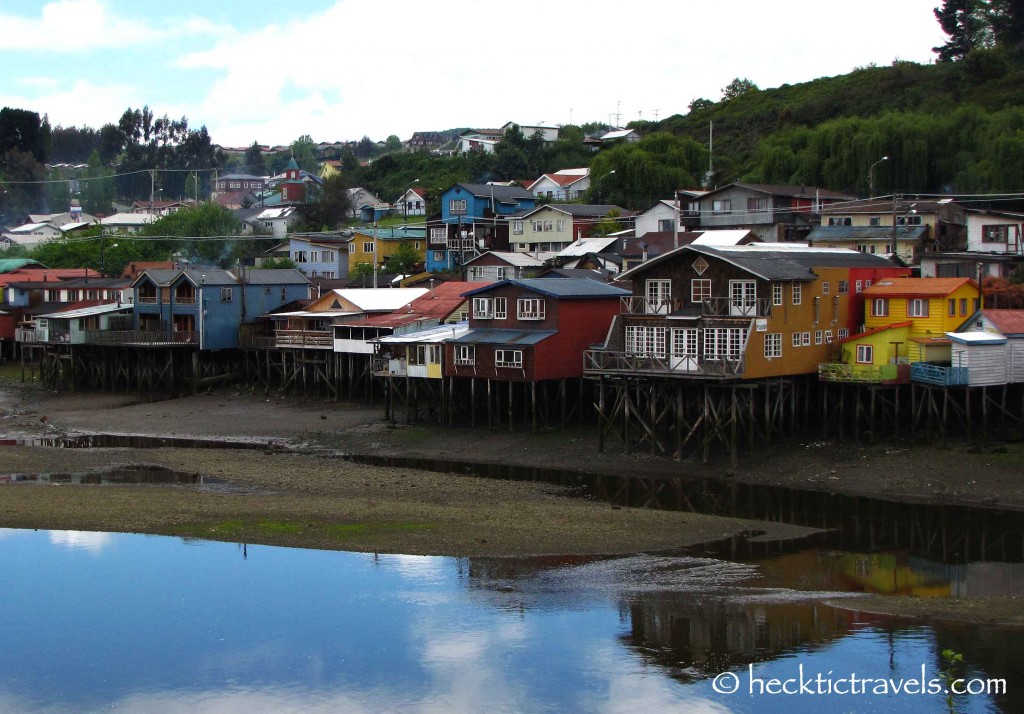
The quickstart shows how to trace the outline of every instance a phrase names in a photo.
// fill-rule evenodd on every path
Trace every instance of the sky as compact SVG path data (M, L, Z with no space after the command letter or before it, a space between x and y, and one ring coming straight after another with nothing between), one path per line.
M385 138L459 127L497 128L512 120L521 125L557 125L598 121L621 126L634 119L656 120L684 112L695 97L717 100L732 78L747 78L763 89L846 73L869 64L887 65L898 59L924 63L933 61L932 48L946 39L931 11L941 0L774 0L635 0L627 3L598 0L521 0L511 3L480 0L307 0L297 2L188 0L160 3L131 0L2 0L0 12L0 105L48 114L51 125L100 127L117 121L126 109L147 106L158 116L187 117L190 128L206 126L216 145L287 144L306 134L318 142Z

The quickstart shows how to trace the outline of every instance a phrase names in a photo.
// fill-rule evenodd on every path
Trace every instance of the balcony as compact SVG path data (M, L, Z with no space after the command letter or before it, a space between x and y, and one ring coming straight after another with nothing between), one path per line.
M743 303L734 303L730 298L722 297L704 299L701 304L701 317L735 317L742 318L769 317L771 313L771 300L766 297ZM667 315L684 307L683 301L667 298L655 300L636 295L621 297L621 313L625 315Z
M947 366L924 362L912 363L910 375L913 381L940 386L965 386L969 384L968 368Z
M302 347L333 348L333 334L329 331L303 330L276 330L274 334L274 344L278 347Z
M199 333L192 331L148 331L140 330L118 331L90 330L85 332L85 343L95 345L150 346L164 346L199 345Z
M157 296L153 296L139 295L137 302L139 304L157 304L158 299Z
M633 374L652 374L668 376L723 379L741 378L744 371L744 360L741 358L733 360L714 360L692 357L642 355L624 352L601 350L585 350L584 355L584 372L596 377L598 373Z
M821 363L818 368L819 380L828 382L870 384L904 384L910 381L910 365L900 364L875 365L836 363Z

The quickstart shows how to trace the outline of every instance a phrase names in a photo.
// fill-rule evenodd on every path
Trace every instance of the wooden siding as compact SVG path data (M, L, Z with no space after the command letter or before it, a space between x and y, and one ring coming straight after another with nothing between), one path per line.
M964 367L968 369L968 385L973 386L985 386L1006 384L1008 380L1008 370L1006 360L1007 344L990 345L953 343L952 348L952 356L951 363L953 367Z
M947 295L920 298L928 300L928 317L916 317L908 316L908 301L916 298L906 297L865 296L865 325L867 330L875 329L892 323L912 320L911 337L941 337L945 332L954 331L971 314L978 308L974 301L978 299L978 290L971 285L965 284ZM888 316L872 316L872 303L873 299L888 299ZM957 301L956 315L949 316L948 303L949 298ZM960 310L960 299L966 299L966 310Z

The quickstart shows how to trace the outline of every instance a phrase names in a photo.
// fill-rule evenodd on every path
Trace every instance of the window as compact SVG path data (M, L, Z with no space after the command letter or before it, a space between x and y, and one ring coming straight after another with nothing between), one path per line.
M863 288L863 282L862 280L858 280L856 281L855 282L855 292L859 294L860 293L862 292Z
M755 314L757 302L756 297L756 282L752 280L729 280L730 292L730 309L729 314L733 316L751 316Z
M658 232L675 232L675 223L676 223L674 219L659 219L658 224Z
M822 295L828 295L830 292L830 285L829 281L824 281L821 283L822 289Z
M496 349L495 352L495 367L518 368L522 367L523 361L523 354L521 350Z
M627 326L626 331L626 352L635 355L653 357L666 357L666 328L662 327Z
M872 283L872 280L865 280L865 287L871 287Z
M826 330L824 334L825 342L827 344L833 344L833 335L832 330Z
M987 225L982 227L982 243L1007 243L1009 240L1011 225Z
M967 313L967 305L968 301L967 298L961 298L959 302L960 302L960 308L959 312L961 317L966 317Z
M747 198L747 212L767 212L769 208L767 197L761 197L759 198Z
M512 233L515 235L523 235L523 226L524 222L520 220L512 222Z
M671 281L668 279L650 279L645 282L646 300L646 312L649 314L667 314L671 309Z
M445 251L433 251L433 262L445 262L446 258L445 255Z
M362 252L367 253L374 253L374 242L364 242L362 245Z
M852 217L848 216L833 216L828 218L828 226L852 226Z
M881 298L872 299L871 310L871 315L874 317L886 317L889 313L889 303L888 299Z
M764 336L764 355L766 359L779 358L782 354L782 338L781 333L766 333Z
M432 227L430 230L430 242L435 243L447 243L447 227Z
M465 199L459 200L453 199L449 201L449 213L453 215L465 215L467 212L467 202Z
M840 280L838 283L838 292L840 295L844 294L848 294L849 290L849 280Z
M814 334L814 345L821 345L823 342L823 331L817 330Z
M493 313L494 319L507 319L507 298L503 297L495 297L494 302ZM503 276L500 274L501 268L499 268L499 279L502 279Z
M225 303L232 302L232 287L222 287L220 291L220 302Z
M779 306L783 305L783 285L780 283L772 283L772 306Z
M869 217L869 226L876 227L881 225L880 217L876 216Z
M310 254L310 262L319 262L319 251L311 251Z
M294 259L296 263L304 263L308 262L308 255L307 251L296 251L294 255Z
M691 302L696 303L700 303L711 298L711 279L691 279Z
M899 216L897 219L897 225L916 226L922 225L922 217L919 215L910 215L906 216Z
M456 345L455 347L454 362L456 366L475 366L475 345Z
M520 320L541 320L545 319L545 300L536 298L520 298L517 302L517 315Z
M473 317L476 319L493 319L493 299L489 298L473 298Z
M416 240L413 244L414 249L418 251L422 249L421 242Z
M322 271L321 275L325 278L330 279L335 279L336 275L335 271L331 270L333 271Z
M557 231L562 232L566 231L566 220L562 219L557 221Z
M704 357L709 360L721 360L738 361L743 354L745 328L705 328L704 333Z
M907 302L907 313L908 317L919 317L923 318L929 316L929 304L927 299L919 299L909 299Z
M801 332L801 340L803 346L810 346L811 342L811 334L809 331Z
M846 340L849 336L849 328L840 328L837 335L839 340Z
M712 205L712 213L719 214L724 214L731 213L731 200L727 199L722 200L713 200Z
M860 364L873 364L873 345L862 345L857 345L857 352L856 361Z
M802 343L801 333L795 331L792 335L792 347L796 348L800 347Z
M356 251L356 246L353 242L348 245L348 249L350 254L354 254Z
M336 259L336 255L335 251L331 250L324 250L321 255L321 260L324 262L332 262Z
M802 304L802 285L794 282L792 285L792 305L798 305Z
M957 302L956 299L948 299L948 313L947 313L949 317L955 317L956 315Z
M545 220L547 221L544 221L544 229L543 227L544 232L553 232L553 222L549 220Z

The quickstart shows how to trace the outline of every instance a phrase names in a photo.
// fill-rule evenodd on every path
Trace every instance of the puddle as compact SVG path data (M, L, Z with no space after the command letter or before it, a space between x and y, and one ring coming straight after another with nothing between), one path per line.
M69 473L25 473L0 475L0 484L69 485L186 485L221 490L229 487L227 481L197 474L181 472L159 466L129 466L102 471Z

